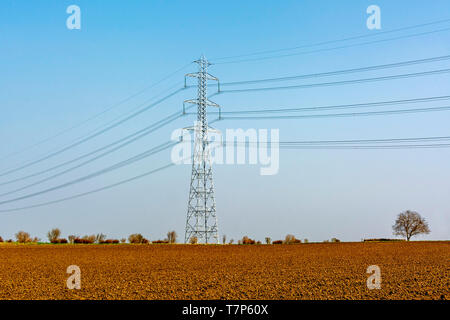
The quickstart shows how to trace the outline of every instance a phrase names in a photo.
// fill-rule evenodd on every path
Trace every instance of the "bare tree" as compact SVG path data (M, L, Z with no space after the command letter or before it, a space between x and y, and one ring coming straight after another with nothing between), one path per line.
M174 231L169 231L167 234L167 241L172 244L175 243L176 243L177 233Z
M23 231L19 231L19 232L15 234L15 236L17 240L17 242L22 243L32 242L32 240L29 233Z
M430 230L428 224L425 219L420 216L420 214L414 211L406 210L408 211L403 212L398 215L394 225L393 226L393 234L396 235L406 237L407 241L409 241L411 237L421 234L429 234Z
M61 233L60 229L56 228L53 229L47 233L48 240L52 243L56 243L59 238L61 234Z
M222 243L225 244L226 244L226 239L227 239L226 235L223 235L222 238Z

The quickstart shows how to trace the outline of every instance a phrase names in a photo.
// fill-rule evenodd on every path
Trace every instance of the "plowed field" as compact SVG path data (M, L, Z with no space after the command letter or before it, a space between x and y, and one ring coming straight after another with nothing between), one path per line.
M0 244L0 299L450 299L450 242L387 242L383 243L329 243L286 245L84 245L26 245ZM66 272L68 265L78 265L81 270L81 290L69 290L66 286L66 281L69 276ZM381 289L368 290L366 283L369 276L366 272L369 265L378 265L381 271Z

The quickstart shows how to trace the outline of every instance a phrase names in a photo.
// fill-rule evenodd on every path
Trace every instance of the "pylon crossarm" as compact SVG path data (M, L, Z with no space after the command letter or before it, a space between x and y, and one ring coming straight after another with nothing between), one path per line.
M206 104L209 106L211 106L215 107L220 108L220 107L221 106L216 103L209 100L206 100Z
M220 80L216 77L211 75L212 74L207 73L206 75L208 80L211 80L218 81Z
M199 78L201 77L201 73L187 73L189 74L185 74L185 87L186 85L186 78L189 77L195 78ZM213 76L208 73L205 74L207 80L219 81L219 79L218 78Z
M192 104L196 104L200 103L198 101L198 99L188 99L183 102L184 104L188 103Z

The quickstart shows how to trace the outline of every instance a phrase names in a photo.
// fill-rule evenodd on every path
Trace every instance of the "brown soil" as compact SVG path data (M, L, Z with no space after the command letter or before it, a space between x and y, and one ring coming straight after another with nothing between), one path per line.
M84 245L28 245L0 244L0 299L450 299L450 242L380 242L376 243L329 243L286 245ZM66 286L67 275L66 270L69 265L78 265L81 269L81 290L69 290ZM381 289L369 290L365 284L370 275L365 272L369 265L378 265L381 270Z

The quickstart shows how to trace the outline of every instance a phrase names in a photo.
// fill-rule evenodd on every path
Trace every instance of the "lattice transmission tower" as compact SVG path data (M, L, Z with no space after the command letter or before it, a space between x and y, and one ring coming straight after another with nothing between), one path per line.
M198 79L198 95L197 99L186 100L185 103L197 104L197 122L193 129L194 133L194 147L190 187L185 234L185 244L193 237L197 237L198 242L211 243L219 243L218 228L212 171L210 141L208 135L208 130L215 130L208 126L206 106L221 107L217 104L207 99L207 92L208 80L212 80L217 81L220 90L218 79L207 72L207 69L210 64L203 55L199 60L195 61L199 66L199 72L186 74L185 80L186 85L186 77L193 77Z

